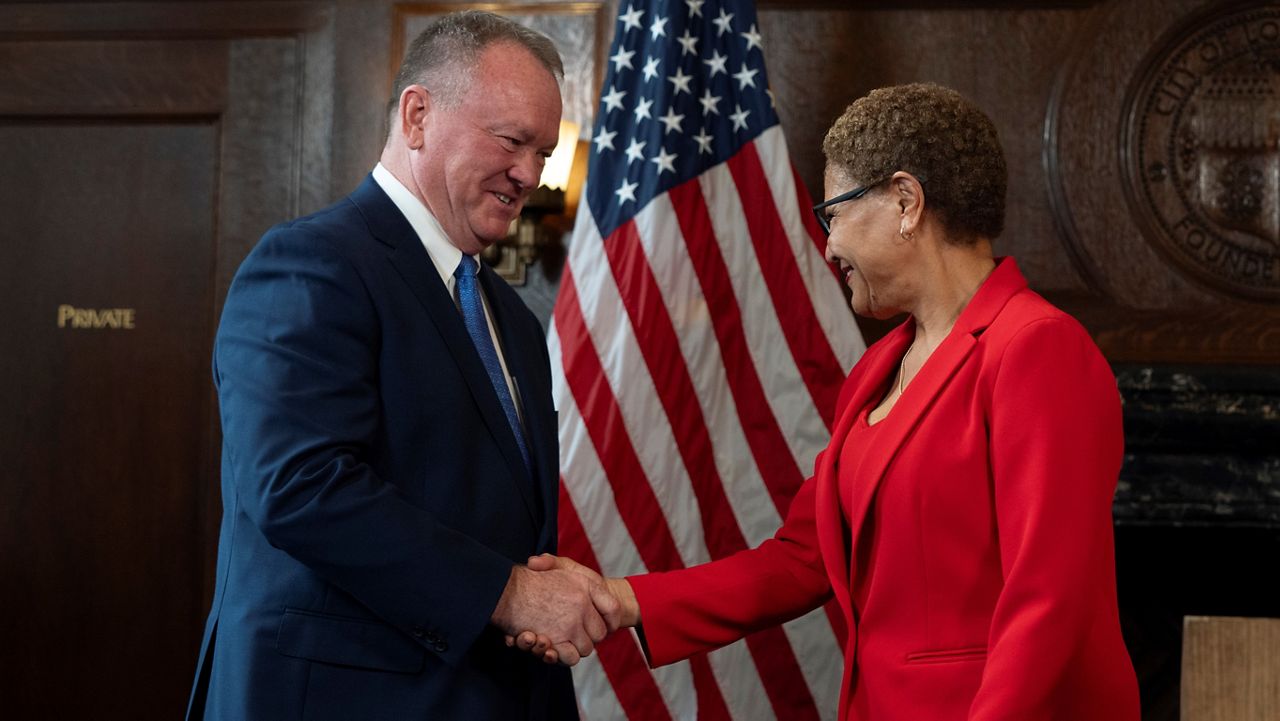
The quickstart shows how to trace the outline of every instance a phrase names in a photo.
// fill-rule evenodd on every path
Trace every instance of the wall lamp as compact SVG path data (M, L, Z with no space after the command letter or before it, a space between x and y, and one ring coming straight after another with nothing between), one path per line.
M537 262L549 281L557 280L562 269L565 255L563 237L572 227L588 165L590 141L580 140L580 125L569 121L561 121L558 143L543 170L540 185L528 198L519 217L512 222L506 237L484 250L481 256L496 272L513 285L526 284L528 266Z

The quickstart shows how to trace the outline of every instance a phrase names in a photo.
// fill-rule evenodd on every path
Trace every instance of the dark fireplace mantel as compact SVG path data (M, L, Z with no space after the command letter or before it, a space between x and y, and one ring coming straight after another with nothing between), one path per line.
M1174 525L1240 526L1280 528L1280 374L1275 367L1237 366L1170 366L1128 365L1114 367L1124 403L1126 456L1113 506L1117 525Z

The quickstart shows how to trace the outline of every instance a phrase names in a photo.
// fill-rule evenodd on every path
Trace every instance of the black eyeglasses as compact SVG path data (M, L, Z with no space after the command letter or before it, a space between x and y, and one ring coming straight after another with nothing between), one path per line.
M883 178L877 181L842 194L813 206L812 210L824 234L830 235L830 221L824 210L828 207L836 204L861 198L881 183L885 182L889 178Z

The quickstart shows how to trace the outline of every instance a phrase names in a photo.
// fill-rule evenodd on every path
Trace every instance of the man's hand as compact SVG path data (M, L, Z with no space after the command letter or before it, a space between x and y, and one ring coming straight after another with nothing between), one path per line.
M617 618L619 612L617 602L605 589L598 576L594 580L588 575L554 567L535 570L522 566L514 566L506 588L491 617L493 623L511 636L527 629L536 629L558 661L570 666L592 653L595 643L603 639L610 628L605 618Z
M593 589L592 597L597 609L608 625L609 633L621 628L639 624L639 609L629 583L620 578L604 578L593 570L567 557L548 554L528 558L528 569L536 571L565 570L575 573L589 580ZM626 604L629 600L630 609Z
M615 632L618 628L636 626L640 620L640 611L633 591L629 583L623 578L613 578L605 579L592 570L568 558L545 554L529 558L528 568L541 573L556 570L567 571L580 575L592 584L592 601L607 625L609 632ZM507 635L506 640L507 644L541 657L547 663L561 662L572 666L578 659L563 657L561 645L553 642L548 635L530 630L524 630L517 636Z

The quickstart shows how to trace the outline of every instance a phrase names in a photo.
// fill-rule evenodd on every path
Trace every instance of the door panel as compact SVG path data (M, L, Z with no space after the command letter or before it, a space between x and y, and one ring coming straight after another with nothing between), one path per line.
M329 185L327 122L332 110L325 62L332 62L330 11L307 3L253 3L0 6L0 27L23 29L0 34L0 319L0 575L0 716L15 718L173 719L184 711L212 589L219 504L217 411L210 375L211 345L223 295L241 259L269 224L318 208Z
M119 694L154 673L164 678L192 665L203 602L199 503L209 466L204 429L209 412L210 314L213 295L214 197L217 151L216 125L49 124L0 126L0 154L11 161L0 168L0 216L8 219L0 248L0 266L15 272L0 291L12 313L0 336L4 351L0 406L8 409L0 437L0 456L8 459L0 486L6 506L1 531L0 637L6 639L3 655L20 654L7 679L33 712L57 698L43 696L73 678L97 711L126 712L130 702ZM150 692L172 709L184 693L176 677Z

